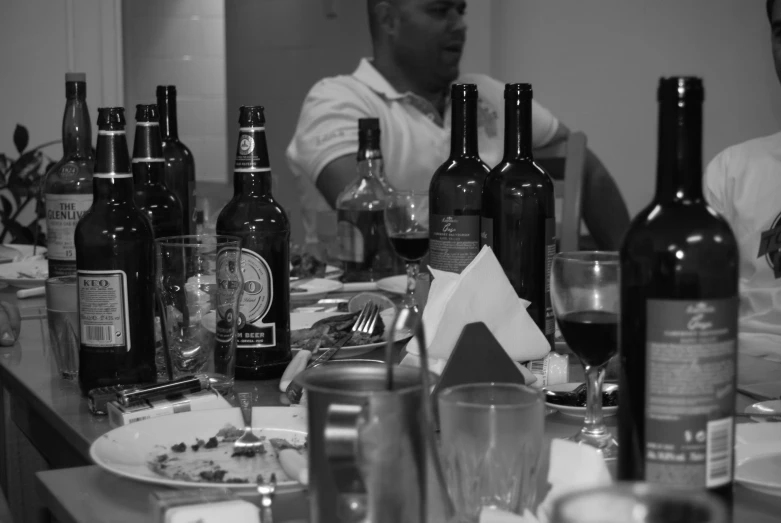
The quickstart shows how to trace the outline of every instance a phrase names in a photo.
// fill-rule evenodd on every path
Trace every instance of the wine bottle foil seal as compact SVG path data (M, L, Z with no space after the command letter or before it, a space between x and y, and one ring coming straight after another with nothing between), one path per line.
M538 379L534 384L535 387L544 387L569 382L569 356L551 351L542 359L530 361L525 364L526 368L532 372Z

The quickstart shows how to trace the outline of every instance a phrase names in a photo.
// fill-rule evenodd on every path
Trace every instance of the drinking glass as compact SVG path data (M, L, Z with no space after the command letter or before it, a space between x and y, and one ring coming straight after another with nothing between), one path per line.
M483 507L495 508L520 514L536 502L538 475L544 448L544 405L541 392L528 386L508 383L479 383L454 386L439 393L440 438L441 454L446 482L460 522L477 522Z
M618 286L619 262L618 254L614 252L584 251L559 253L553 259L551 273L550 293L554 311L561 333L570 349L578 356L584 368L587 386L587 403L584 427L570 439L576 442L592 446L600 451L605 459L615 459L617 455L617 443L605 426L602 411L602 390L607 364L617 350L617 327L619 307Z
M73 276L62 276L47 279L45 283L46 293L46 304L50 343L58 371L63 379L78 380L80 342L77 285L77 278Z
M163 340L170 379L196 374L207 374L213 388L224 394L232 391L234 380L237 324L239 305L243 289L241 266L241 243L239 238L230 236L195 236L163 237L155 241L157 266L156 287L162 322Z
M406 294L408 302L414 302L414 292L419 269L420 261L429 251L428 191L395 191L389 195L384 215L385 224L389 239L394 250L406 263L407 281Z
M727 523L728 519L723 504L712 495L700 490L641 483L621 483L614 485L583 490L568 494L557 500L553 505L551 523Z

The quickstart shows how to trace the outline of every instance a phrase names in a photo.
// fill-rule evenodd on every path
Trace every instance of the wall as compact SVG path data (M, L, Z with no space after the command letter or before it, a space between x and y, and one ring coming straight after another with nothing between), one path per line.
M192 150L195 160L197 181L228 181L228 173L225 169L227 152L225 59L225 19L224 1L218 0L124 0L123 5L123 22L126 106L130 133L134 131L135 104L156 102L156 85L176 85L179 132L180 139Z
M313 84L323 77L352 73L361 57L371 56L371 47L366 18L365 0L226 0L228 131L229 155L226 170L231 171L238 127L238 108L246 104L265 105L270 159L274 176L274 194L289 214L294 241L300 241L302 234L297 187L286 163L285 151L293 134L303 100ZM464 66L473 71L488 73L490 62L490 20L491 6L484 0L470 5L467 23L472 31L482 36L468 43L464 57Z
M491 45L493 74L502 81L527 81L533 83L536 97L571 128L586 131L590 147L599 155L618 182L633 215L650 200L654 187L657 121L655 91L659 75L692 74L704 77L706 92L704 152L705 163L726 146L777 131L781 120L781 101L770 52L770 34L763 1L709 0L656 0L649 2L618 0L520 0L493 0Z

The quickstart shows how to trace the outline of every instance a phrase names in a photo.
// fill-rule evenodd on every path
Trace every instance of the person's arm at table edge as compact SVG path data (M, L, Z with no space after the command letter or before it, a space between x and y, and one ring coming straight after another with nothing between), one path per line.
M0 346L10 346L14 344L20 333L21 319L18 307L3 300L0 304Z
M353 180L356 176L356 165L355 154L348 154L337 158L327 164L317 177L316 184L318 189L332 208L336 209L336 201L339 195Z
M587 148L582 199L583 219L598 248L602 250L618 250L630 222L628 209L615 181L599 159L591 150ZM546 146L555 144L566 139L570 132L567 126L560 122L554 135Z

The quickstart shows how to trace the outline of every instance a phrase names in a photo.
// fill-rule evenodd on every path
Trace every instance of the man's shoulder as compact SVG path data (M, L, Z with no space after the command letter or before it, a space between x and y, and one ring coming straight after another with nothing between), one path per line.
M364 95L366 90L366 86L352 75L343 74L324 78L315 83L309 91L308 97L317 96L326 96L330 97L342 95L347 96L353 95L354 96Z
M747 167L756 164L764 163L768 161L781 161L781 132L748 140L728 147L717 154L713 161L722 165L729 171L743 171Z

